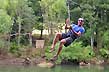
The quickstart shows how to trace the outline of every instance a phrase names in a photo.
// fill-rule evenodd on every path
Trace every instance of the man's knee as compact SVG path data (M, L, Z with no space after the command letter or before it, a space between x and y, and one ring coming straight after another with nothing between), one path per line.
M59 37L59 39L62 35L62 33L58 33L60 32L56 33L56 37Z
M64 40L63 38L60 42L61 44L65 44L66 42L65 38Z

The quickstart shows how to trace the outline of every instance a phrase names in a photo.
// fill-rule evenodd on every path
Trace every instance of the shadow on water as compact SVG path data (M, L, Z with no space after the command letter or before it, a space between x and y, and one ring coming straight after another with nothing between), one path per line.
M109 72L109 66L108 65L102 66L98 65L84 66L79 66L65 65L58 65L53 68L47 68L43 67L43 68L36 66L25 66L27 67L23 66L12 66L6 65L4 66L0 65L0 72Z

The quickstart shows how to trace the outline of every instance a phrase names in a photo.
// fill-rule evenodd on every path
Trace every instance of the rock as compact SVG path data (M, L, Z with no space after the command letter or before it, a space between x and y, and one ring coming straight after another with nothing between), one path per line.
M91 63L80 62L79 65L82 66L89 66L90 64Z
M30 65L31 63L30 57L29 59L28 57L26 58L25 59L23 63L25 65Z
M38 64L37 65L37 66L42 67L46 67L51 68L55 66L55 64L51 62L48 62L44 61L46 62L42 62Z
M104 60L99 60L95 63L99 65L104 63Z
M50 62L47 63L48 68L51 68L55 66L55 64Z

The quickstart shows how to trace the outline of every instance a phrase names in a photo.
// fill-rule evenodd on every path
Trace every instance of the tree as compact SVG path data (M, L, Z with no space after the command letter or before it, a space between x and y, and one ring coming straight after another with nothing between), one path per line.
M3 48L4 51L6 47L6 51L8 49L7 44L8 46L8 42L7 41L9 36L7 34L11 31L12 23L11 17L7 14L5 10L1 9L0 10L0 50Z
M7 14L5 10L1 9L0 10L0 33L5 34L9 33L11 29L12 25L12 21L10 16Z
M62 22L63 23L65 19L67 9L66 8L66 1L64 0L54 0L56 1L52 0L41 0L40 5L41 3L41 7L43 14L43 18L45 25L43 25L47 27L49 31L51 36L53 35L53 31L57 29L59 25L59 21L61 23Z
M31 3L28 5L31 6L33 10L36 17L36 22L34 26L34 28L39 29L37 30L41 30L40 39L42 39L43 29L43 19L42 10L40 4L40 0L29 0Z

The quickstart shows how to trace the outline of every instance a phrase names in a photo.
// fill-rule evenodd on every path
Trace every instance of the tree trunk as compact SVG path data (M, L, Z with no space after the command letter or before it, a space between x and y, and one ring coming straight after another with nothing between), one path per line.
M43 29L41 29L40 39L42 39L43 31Z
M53 25L51 21L50 24L50 36L53 36Z
M18 33L18 45L20 48L20 38L21 26L21 20L19 16L18 19L19 26Z
M102 48L102 33L99 31L101 30L97 31L100 33L97 33L97 47L98 51L97 49L98 52L100 48ZM98 54L99 54L100 53L98 53Z

